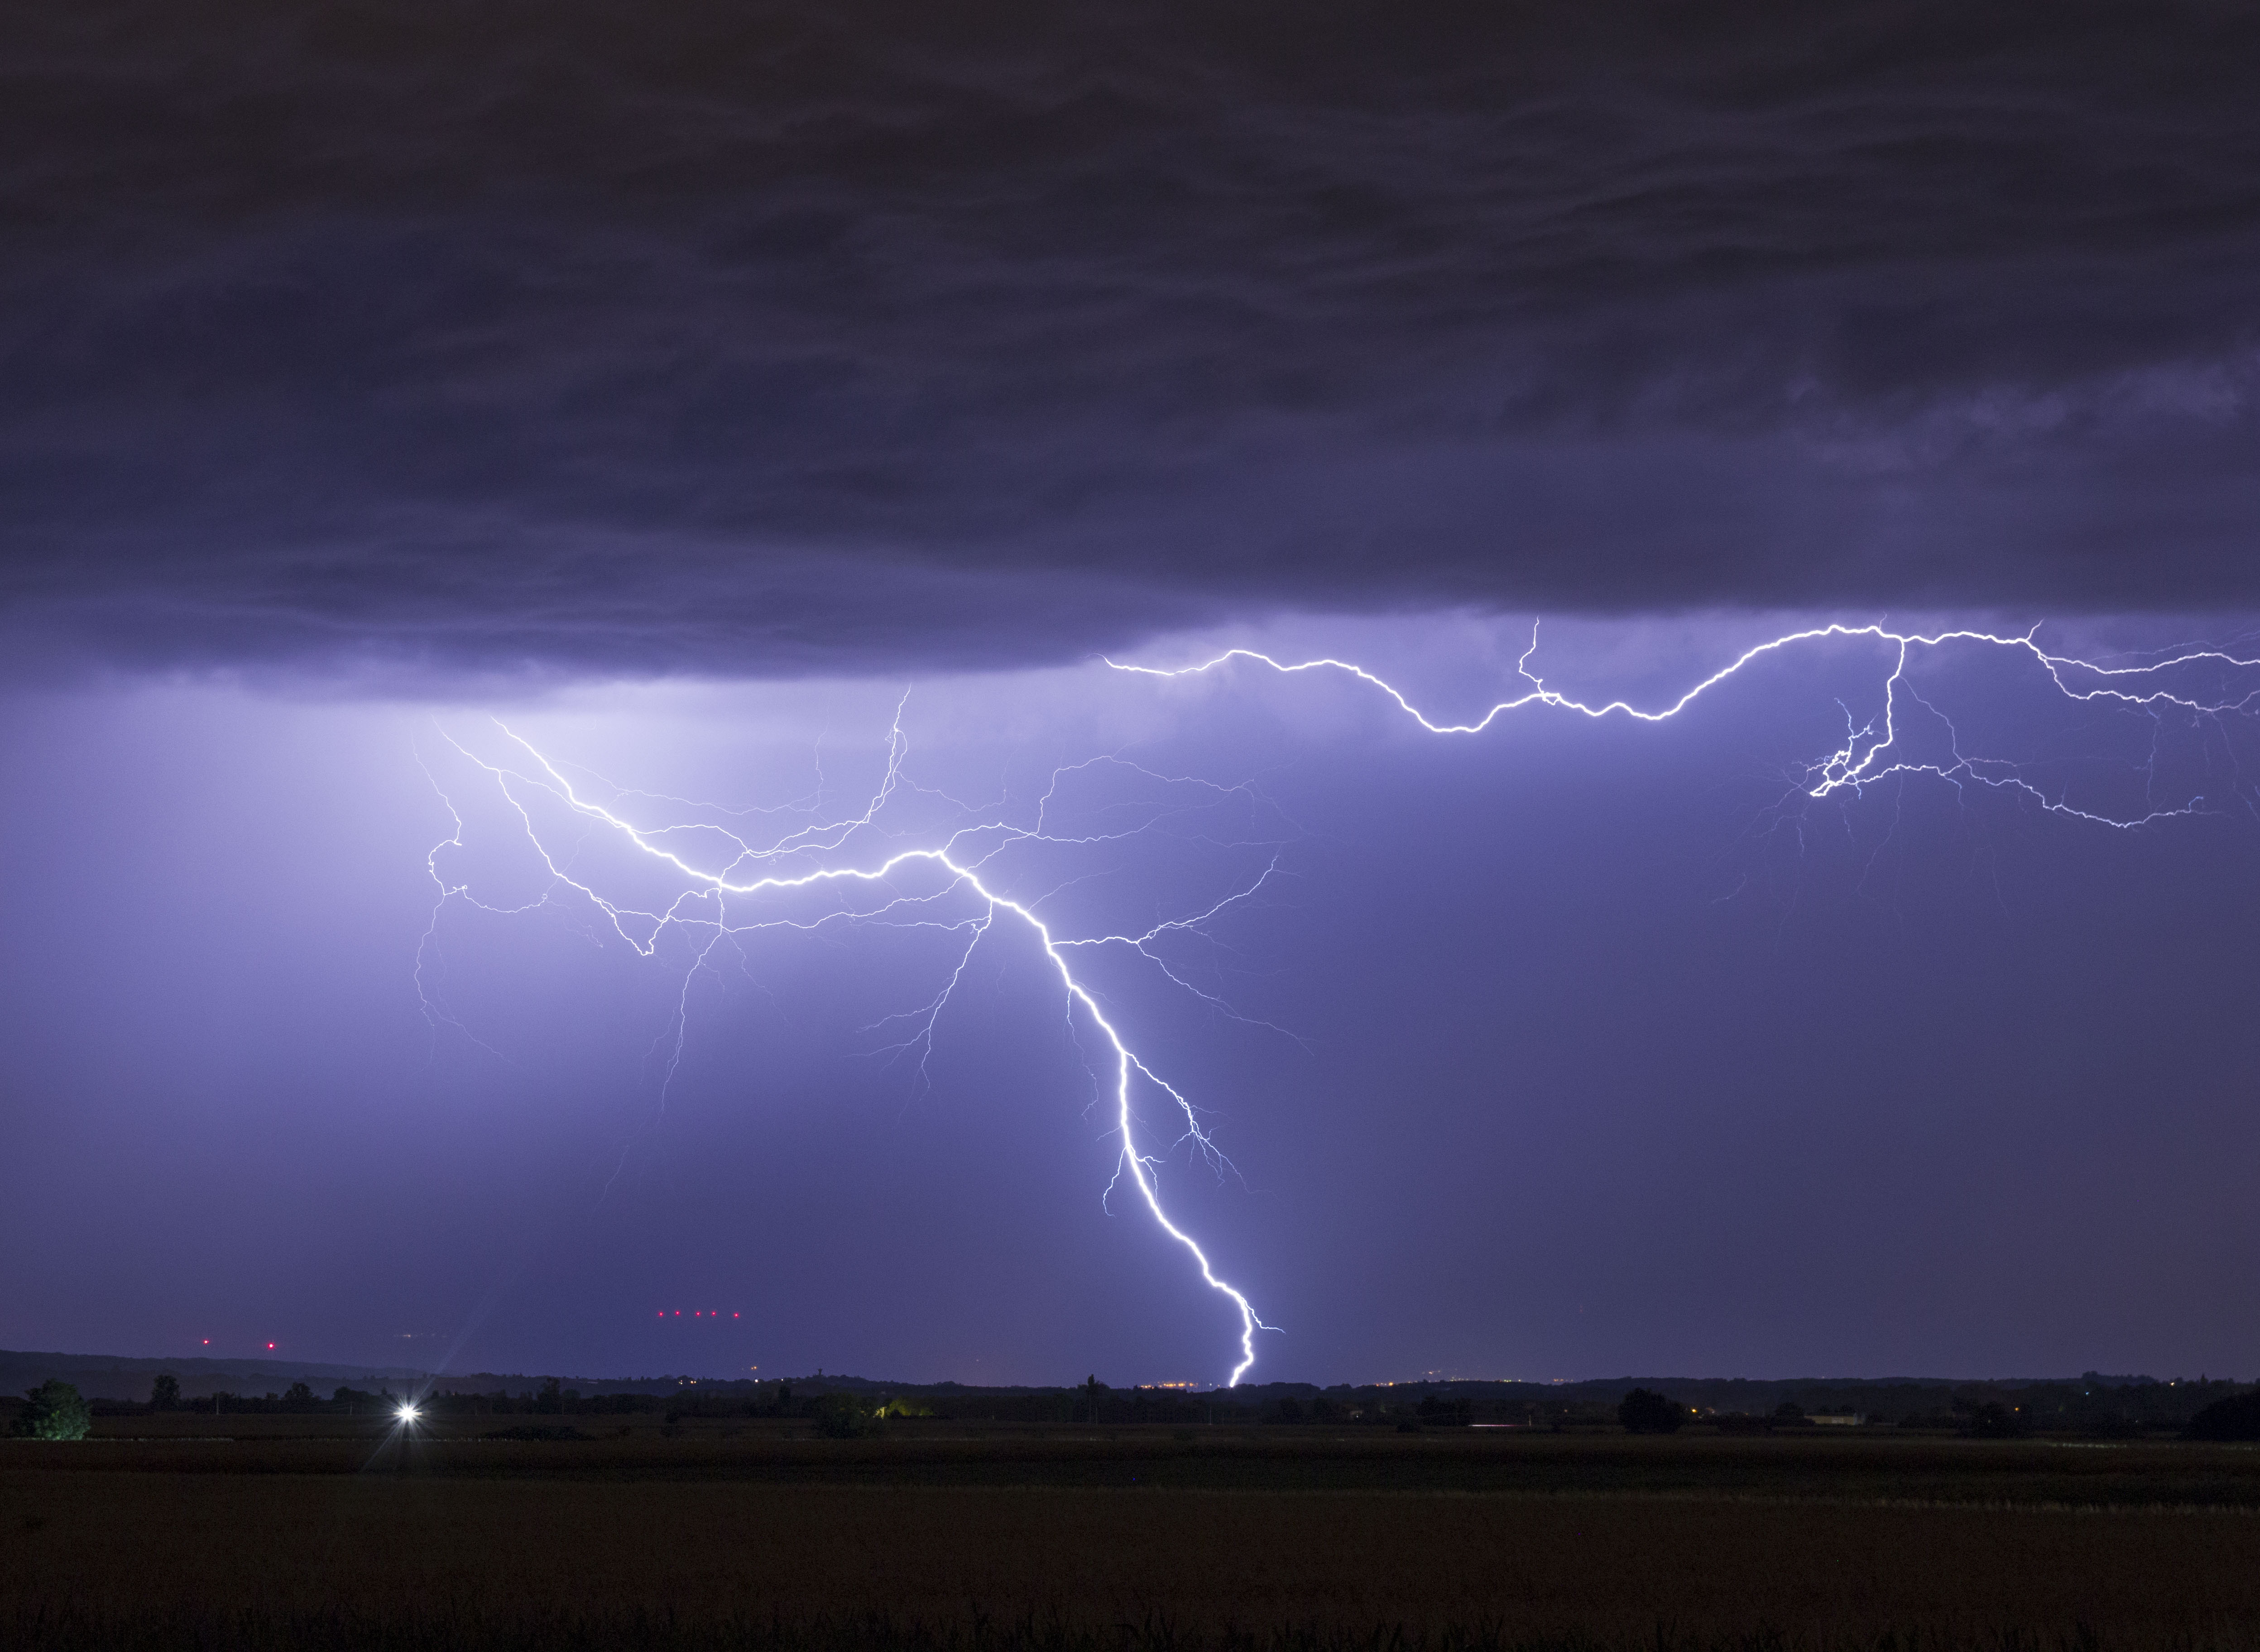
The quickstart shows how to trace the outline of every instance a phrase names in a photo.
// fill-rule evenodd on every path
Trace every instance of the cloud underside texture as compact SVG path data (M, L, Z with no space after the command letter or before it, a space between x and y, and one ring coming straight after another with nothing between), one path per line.
M1392 609L1456 603L1607 611L1704 605L2005 605L2054 611L2244 606L2259 598L2260 12L2231 5L919 5L551 4L16 7L0 26L0 589L18 629L146 662L383 656L450 667L747 673L1052 660L1260 607Z

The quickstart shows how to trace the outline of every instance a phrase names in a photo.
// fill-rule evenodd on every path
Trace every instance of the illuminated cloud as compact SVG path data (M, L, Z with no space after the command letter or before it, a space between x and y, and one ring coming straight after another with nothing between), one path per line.
M134 662L374 663L413 670L755 674L1072 659L1162 631L1277 607L1388 611L1464 602L1615 612L1699 605L2039 604L2061 612L2251 603L2260 160L2249 111L2260 21L2200 4L1985 11L1904 3L1811 9L1300 7L989 6L600 4L530 8L49 8L6 25L0 175L0 463L8 601L23 641Z

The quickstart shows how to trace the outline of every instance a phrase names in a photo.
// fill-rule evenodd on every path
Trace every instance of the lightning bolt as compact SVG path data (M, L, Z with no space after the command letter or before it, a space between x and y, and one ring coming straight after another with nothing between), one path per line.
M1377 690L1428 733L1448 736L1479 735L1510 713L1530 707L1571 712L1597 720L1616 716L1649 724L1666 723L1756 662L1804 644L1864 639L1887 647L1893 662L1881 686L1881 715L1858 726L1848 711L1845 744L1806 765L1803 791L1814 800L1863 789L1892 777L1919 775L2017 791L2049 812L2122 830L2204 812L2204 798L2123 816L2078 808L2026 779L2011 760L1971 755L1962 751L1960 732L1908 679L1914 653L1965 646L2005 650L2030 659L2067 702L2104 705L2156 716L2171 711L2213 721L2252 712L2260 703L2260 684L2210 695L2173 689L2171 674L2216 670L2233 674L2260 669L2260 660L2209 647L2188 647L2146 663L2111 666L2049 651L2036 642L2040 626L2018 636L1959 628L1928 633L1893 631L1884 626L1833 624L1790 632L1753 646L1667 703L1646 708L1620 698L1595 704L1549 688L1530 667L1538 647L1538 626L1534 623L1530 643L1516 664L1527 690L1495 703L1472 721L1442 722L1432 718L1396 686L1359 664L1329 657L1287 662L1258 650L1236 647L1184 667L1163 668L1105 659L1117 671L1162 678L1196 676L1243 662L1289 676L1309 673L1341 673ZM1901 754L1899 719L1903 699L1932 712L1949 731L1950 758L1940 762Z
M583 795L558 766L505 725L495 725L516 755L492 762L441 730L440 738L494 783L516 815L549 881L540 899L508 907L483 903L440 868L445 851L463 847L463 817L442 789L454 831L431 849L426 865L440 895L418 958L419 990L423 990L441 908L456 900L499 915L524 913L567 892L601 913L613 933L642 956L652 957L671 928L702 935L676 1009L662 1095L681 1059L690 982L723 940L762 930L818 931L834 924L876 924L935 930L963 938L955 966L933 1001L906 1017L915 1030L897 1049L916 1048L923 1072L936 1020L948 1005L978 946L1003 922L1032 936L1055 974L1073 1026L1076 1016L1097 1033L1111 1071L1112 1130L1121 1146L1106 1198L1126 1178L1159 1230L1190 1255L1205 1285L1230 1301L1239 1316L1238 1357L1227 1383L1235 1387L1255 1362L1255 1332L1278 1329L1262 1321L1247 1294L1219 1275L1202 1246L1169 1216L1159 1192L1159 1156L1140 1145L1134 1098L1140 1083L1167 1098L1182 1116L1186 1141L1219 1169L1227 1165L1190 1098L1140 1055L1069 960L1076 949L1121 947L1155 963L1171 982L1196 991L1149 948L1162 934L1198 929L1225 910L1254 896L1277 871L1276 858L1255 880L1192 916L1162 921L1141 933L1063 937L1027 901L1012 898L983 879L983 870L1008 845L1029 842L1074 844L1112 840L1125 833L1069 839L1045 830L1042 815L1060 782L1055 772L1033 829L991 820L954 830L940 846L898 849L866 864L819 864L808 869L778 869L813 857L846 854L906 783L902 768L908 748L898 707L888 740L885 776L863 811L845 819L805 826L760 845L713 824L654 828L640 826ZM531 793L547 794L576 819L669 869L683 887L671 902L655 912L615 902L575 872L540 831L528 802ZM755 906L811 892L840 896L840 904L815 916L733 917L731 903ZM689 833L722 840L726 859L717 871L668 840ZM436 1025L461 1026L426 990L426 1012ZM925 871L937 886L906 894L897 881ZM939 911L953 894L970 898L969 916Z

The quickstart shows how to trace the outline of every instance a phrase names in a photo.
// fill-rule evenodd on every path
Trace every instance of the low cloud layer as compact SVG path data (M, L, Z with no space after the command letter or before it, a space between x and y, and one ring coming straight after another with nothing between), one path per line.
M1719 604L2015 605L2066 612L2249 606L2260 598L2259 14L2231 5L1203 6L615 4L24 8L0 25L0 583L17 635L133 663L383 660L437 669L761 674L1060 659L1253 610L1488 604L1618 612Z

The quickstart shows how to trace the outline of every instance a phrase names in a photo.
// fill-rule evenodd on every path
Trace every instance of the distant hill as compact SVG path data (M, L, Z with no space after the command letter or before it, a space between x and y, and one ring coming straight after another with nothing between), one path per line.
M147 1358L52 1352L0 1350L0 1393L18 1393L54 1377L70 1382L89 1398L147 1399L154 1376L167 1371L179 1377L184 1397L202 1398L217 1390L231 1393L276 1391L302 1380L310 1385L418 1381L426 1374L411 1368L254 1359L198 1358Z

